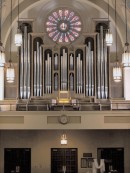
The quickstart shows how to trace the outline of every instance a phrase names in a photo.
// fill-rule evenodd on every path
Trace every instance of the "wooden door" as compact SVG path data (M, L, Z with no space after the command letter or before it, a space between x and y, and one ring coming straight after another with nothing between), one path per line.
M52 148L51 151L51 173L77 173L78 171L78 163L77 148Z
M5 148L4 151L4 173L31 173L31 149L29 148Z

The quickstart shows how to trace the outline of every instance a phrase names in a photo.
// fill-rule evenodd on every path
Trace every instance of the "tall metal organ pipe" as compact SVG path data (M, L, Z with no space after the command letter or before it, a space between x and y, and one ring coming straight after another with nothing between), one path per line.
M83 69L83 65L81 57L81 54L79 53L76 59L76 68L77 66L76 70L77 76L76 82L77 80L77 92L78 94L82 94L83 92L83 75L82 71Z
M106 44L104 40L103 31L103 26L100 26L100 33L97 34L97 98L101 99L105 99L108 98L108 72L107 74L108 69L107 64L108 64L107 59L107 48Z
M34 51L34 96L37 96L37 53L38 52Z
M21 54L20 58L21 56L20 61L20 67L19 65L20 71L20 98L23 99L24 98L24 94L22 93L24 93L23 88L24 83L23 85L24 70L24 44L22 44L21 47Z
M51 80L52 82L52 78L51 69L52 69L51 58L48 52L47 54L47 59L45 61L45 88L46 94L50 94L52 91L52 83Z
M100 83L101 79L100 72L101 72L100 61L101 61L100 56L100 37L99 39L100 34L98 32L97 37L97 98L101 98L101 81Z
M68 73L67 66L67 52L66 54L65 49L63 49L63 56L59 57L61 58L61 90L67 90L67 77Z
M19 95L21 99L28 99L30 96L30 37L28 33L27 32L27 26L24 26L23 33L23 43L21 47L20 65L20 71L19 69L20 75L20 86L19 91L20 91Z
M42 63L42 46L40 46L39 50L40 48L39 52L40 56L39 54L39 96L42 96L43 91L42 90L42 76L43 70L42 66L43 68Z
M88 42L88 46L86 46L86 96L94 96L94 78L93 63L94 60L92 59L94 58L93 55L93 51L91 51L91 45L92 47L91 42Z
M30 77L31 79L30 72L30 35L28 32L28 53L27 66L27 75L28 73L27 82L27 98L31 97L30 96Z
M101 54L101 98L104 98L104 44L103 31L103 26L100 26L100 40L101 48L100 46Z
M24 98L27 98L27 79L28 81L27 76L27 57L28 59L27 54L27 44L28 46L27 39L28 41L27 36L27 26L25 26L24 29Z

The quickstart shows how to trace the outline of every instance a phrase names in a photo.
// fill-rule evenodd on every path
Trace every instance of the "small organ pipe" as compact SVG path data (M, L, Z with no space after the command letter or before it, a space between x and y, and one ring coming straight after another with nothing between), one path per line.
M54 90L57 91L58 89L58 76L57 72L54 76Z
M47 54L47 92L49 95L49 54Z
M52 70L51 63L51 57L49 57L49 93L51 93L51 87L52 83L51 85L51 77L52 79L51 75L52 77L51 72L51 68Z
M58 68L58 55L56 54L54 58L54 69L57 70Z
M80 77L79 79L80 75L79 70L79 57L77 57L77 69L78 75L77 76L78 80L77 78L78 83L77 81L78 92L79 94L79 89L80 91L79 86L79 81Z
M83 88L82 79L82 60L80 58L80 82L81 94L82 92L82 86Z
M63 90L63 56L61 56L61 90Z
M70 70L73 70L73 55L71 53L70 58Z
M79 65L79 95L81 92L81 67L80 54L78 55Z
M73 91L74 87L74 78L72 72L70 75L70 91Z
M76 81L77 85L76 86L77 88L77 94L78 92L78 87L79 89L78 82L79 84L78 77L79 79L78 70L78 57L76 57L76 70L77 76L76 74L77 80L76 78L77 83Z
M45 89L46 89L45 93L47 94L47 90L48 82L48 75L47 71L48 73L47 68L47 60L45 60Z

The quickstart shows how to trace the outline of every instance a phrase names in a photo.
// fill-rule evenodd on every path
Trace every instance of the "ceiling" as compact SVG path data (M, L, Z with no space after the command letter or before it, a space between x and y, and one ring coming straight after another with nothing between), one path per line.
M86 32L91 32L92 18L107 18L108 16L108 0L56 0L19 0L20 6L19 4L20 18L29 18L33 19L35 24L34 27L35 32L44 32L45 30L44 24L46 20L46 18L50 12L59 7L67 7L75 10L80 15L83 22L84 27L83 31ZM10 18L11 4L11 0L3 0L2 19L2 27L3 25L2 32L2 41L6 47L7 44L8 46L8 42L10 30ZM124 47L123 46L125 42L125 25L124 8L125 6L124 1L126 0L117 0L117 27L118 33L122 47ZM17 33L16 32L17 27L18 11L17 4L18 6L18 0L12 0L13 6L13 11L12 9L13 17L13 24L12 22L13 30L13 34ZM113 0L109 0L110 6L110 16L112 32L114 33L115 31L115 1ZM129 28L128 29L128 41L130 41L130 0L127 0L127 6L128 24ZM13 51L17 50L14 46Z

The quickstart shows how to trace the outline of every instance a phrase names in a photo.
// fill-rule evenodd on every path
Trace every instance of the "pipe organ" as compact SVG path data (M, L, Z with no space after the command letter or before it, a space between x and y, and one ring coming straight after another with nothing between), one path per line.
M70 97L83 98L88 97L92 97L96 99L109 99L109 70L108 49L105 42L104 35L104 30L103 25L99 25L97 32L90 34L87 33L83 35L84 37L84 41L80 43L71 45L67 44L60 44L55 45L53 44L51 45L47 43L47 40L44 41L44 37L47 35L43 33L34 33L32 30L32 25L23 22L21 25L21 29L23 34L23 42L22 46L19 51L20 58L19 61L19 91L18 95L19 99L28 99L32 97L53 98L58 95L59 91L69 91Z

